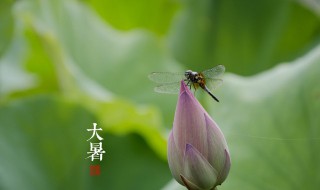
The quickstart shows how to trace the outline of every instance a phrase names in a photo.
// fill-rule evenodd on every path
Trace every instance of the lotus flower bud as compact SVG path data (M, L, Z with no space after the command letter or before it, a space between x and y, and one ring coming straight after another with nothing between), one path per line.
M181 81L181 86L173 124L173 128L170 134L168 142L168 161L171 172L173 176L180 184L185 186L190 190L214 189L225 180L229 172L231 163L230 160L229 152L225 138L218 126L200 104L183 81Z

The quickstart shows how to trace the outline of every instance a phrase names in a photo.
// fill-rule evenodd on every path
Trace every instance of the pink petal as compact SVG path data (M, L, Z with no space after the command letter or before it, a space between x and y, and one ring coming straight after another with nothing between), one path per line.
M207 136L207 130L204 116L203 109L199 102L197 101L183 81L182 80L181 85L180 94L175 114L173 128L173 133L176 144L180 152L184 151L186 144L192 144L203 156L207 157L208 153Z
M187 189L194 190L201 190L201 188L194 184L183 176L184 175L180 175L181 179L182 180L184 184L181 185L185 185L183 186L187 187Z
M218 184L221 185L222 183L227 177L230 170L231 164L231 160L229 154L227 150L225 150L225 153L226 157L224 167L222 171L220 173L218 177Z
M183 161L182 155L177 149L177 147L174 140L173 131L171 131L170 134L168 141L168 159L169 167L174 178L182 185L184 185L184 184L180 177L180 173L182 172L183 165L182 167Z
M226 141L223 134L216 123L206 114L205 115L205 119L207 130L207 142L209 147L208 154L208 160L211 165L219 172L223 170L226 157L225 153L225 149L229 150L228 149L226 142Z
M217 172L210 164L202 154L190 144L187 144L186 147L184 170L183 174L189 181L203 189L210 189L214 187L216 183L218 173Z

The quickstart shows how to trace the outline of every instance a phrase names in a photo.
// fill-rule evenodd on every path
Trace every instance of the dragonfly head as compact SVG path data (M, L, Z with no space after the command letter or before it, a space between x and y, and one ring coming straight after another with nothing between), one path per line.
M198 74L198 73L191 70L187 70L186 72L185 70L185 77L190 80L194 80Z
M188 70L186 71L185 72L185 76L188 80L189 79L193 72L192 70Z

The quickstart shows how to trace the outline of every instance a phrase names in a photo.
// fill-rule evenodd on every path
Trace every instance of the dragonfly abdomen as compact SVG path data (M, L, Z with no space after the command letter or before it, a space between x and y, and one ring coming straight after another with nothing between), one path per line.
M215 97L205 85L204 86L204 87L201 86L212 98L218 102L219 102L218 98Z

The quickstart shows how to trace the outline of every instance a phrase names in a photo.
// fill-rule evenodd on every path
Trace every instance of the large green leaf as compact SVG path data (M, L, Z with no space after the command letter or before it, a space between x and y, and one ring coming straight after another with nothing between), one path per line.
M103 133L98 133L104 138L103 142L103 146L106 152L102 162L92 162L85 159L89 150L90 145L87 140L91 135L86 129L92 128L92 123L98 121L89 111L78 105L65 100L61 100L61 97L53 97L42 95L10 102L0 106L0 148L1 152L0 163L0 189L124 189L136 187L140 189L159 189L162 185L168 181L171 176L169 169L165 161L161 159L149 147L140 135L129 135L120 137L108 134L106 129ZM101 167L101 176L90 176L89 168L91 164L99 164ZM99 122L97 127L105 127ZM141 180L141 178L148 179L147 181Z
M153 84L148 80L147 75L153 71L169 71L167 70L182 71L181 67L173 60L169 56L164 49L163 43L150 33L141 30L128 33L123 33L112 28L103 22L89 9L79 2L58 0L60 1L35 1L21 2L16 11L20 13L18 19L22 21L31 32L35 32L40 38L44 48L45 48L59 70L66 67L76 68L85 76L117 95L139 103L153 103L159 106L164 113L167 125L169 126L173 119L174 107L177 96L165 96L157 94L153 92ZM59 74L65 81L60 81L61 88L67 90L73 89L73 85L68 78L69 73L63 72ZM37 60L39 56L33 52L31 60ZM33 42L35 38L31 36Z
M85 0L88 4L92 6L97 12L100 15L109 23L115 27L119 29L125 30L139 28L144 28L152 31L159 34L163 34L167 32L169 26L173 16L177 8L178 4L176 1L168 0L155 0L151 1L147 0L103 0L105 1L97 0Z
M304 57L298 59L292 63L282 64L270 70L258 75L246 78L233 75L226 76L224 85L221 89L221 105L217 106L212 106L211 114L223 130L226 136L230 149L232 161L232 165L230 175L227 180L223 185L221 189L234 189L240 187L244 189L282 189L318 189L320 182L320 163L318 162L320 158L320 85L319 81L320 71L320 48L319 46Z
M63 2L56 1L52 4L48 1L19 1L15 7L16 18L21 29L23 29L28 42L25 60L15 58L22 55L10 56L17 52L15 48L11 48L5 60L1 60L7 67L12 65L20 70L25 67L29 73L20 73L31 75L35 81L32 86L25 86L27 90L7 91L3 93L11 98L1 100L4 105L1 109L0 118L1 133L5 136L12 136L15 131L18 136L23 136L22 141L36 141L35 144L42 145L41 149L37 149L32 152L37 159L26 154L25 162L14 165L18 161L10 151L20 145L4 137L0 143L6 149L2 158L6 165L0 167L1 174L0 179L2 187L6 189L59 189L63 188L74 189L89 189L93 186L97 189L120 189L127 184L142 189L157 189L171 177L166 162L166 142L163 136L161 126L161 119L157 110L148 106L139 106L128 101L118 98L95 80L98 75L103 82L104 72L98 73L101 68L93 63L93 72L89 76L78 67L77 60L84 58L82 65L87 65L86 59L95 59L97 55L104 57L105 50L97 54L89 48L100 46L100 42L107 38L107 46L111 51L116 42L110 43L116 36L118 40L127 40L126 36L110 28L105 27L92 12L88 11L83 5L73 1ZM84 125L94 122L98 122L103 127L111 154L101 166L103 171L101 177L93 178L89 177L89 164L83 159L88 147L84 134L78 131L71 135L67 129L85 131ZM81 22L76 24L78 17L85 19L87 15L92 21L92 25L98 30L92 30L100 34L91 35L97 39L87 49L76 46L82 36L73 37L73 26L80 26L79 30L88 28ZM143 41L153 49L159 57L163 56L154 38L143 32L138 35L131 37L139 47L139 42ZM75 138L79 140L73 146L82 146L81 150L71 147L72 160L63 160L57 152L57 149L67 153L68 147L64 145L69 143L68 138ZM88 115L84 114L74 116L65 112L70 105L60 102L62 97L72 99L71 112L76 112L83 107L88 108L91 112L84 110ZM38 127L43 129L36 134L48 136L59 131L59 135L55 135L45 140L41 139L37 141L37 137L34 133ZM51 93L63 95L53 100L36 96L45 93ZM33 148L33 144L26 144L21 148L27 152ZM22 164L28 167L24 173L19 174L19 168ZM26 127L34 127L30 133L20 134ZM18 36L16 46L24 45L24 41ZM67 18L72 17L64 23L60 18L62 12ZM4 77L9 86L13 84L6 78L10 76L8 72ZM141 175L149 178L148 182L140 181ZM94 114L96 118L89 121L82 121ZM14 118L18 123L13 123L9 126L10 118ZM41 128L45 122L50 122L46 129ZM54 144L55 138L62 139L60 143ZM6 175L7 168L11 168L12 173ZM71 125L74 120L77 125L80 121L82 126ZM146 79L149 71L140 76ZM115 77L118 73L114 69L111 73ZM30 117L34 119L29 123L25 120ZM95 64L100 64L104 60L96 60ZM32 96L31 100L23 100L27 96ZM133 136L126 136L133 132L139 135ZM88 38L85 42L89 44L93 41ZM16 80L23 84L23 79L18 78ZM122 137L112 136L111 133L121 135ZM128 183L124 183L120 176L126 179ZM14 131L7 131L5 125ZM34 180L39 180L39 182L30 184ZM108 52L110 57L115 52ZM116 84L111 90L117 89ZM149 83L150 93L153 92ZM139 76L139 71L134 74ZM71 161L72 165L66 166ZM76 173L73 177L72 171ZM132 93L126 96L131 97ZM86 30L89 34L91 30ZM142 90L144 85L140 85ZM64 120L68 120L67 125ZM44 151L46 147L50 148ZM124 43L121 47L125 47Z
M39 26L41 22L33 18L30 14L31 7L38 4L29 4L23 3L17 11L21 16L20 18L26 26L26 36L29 43L26 62L26 68L37 76L37 85L31 90L15 93L21 95L48 92L60 93L89 108L93 111L108 131L118 134L124 134L134 132L143 136L148 143L161 158L166 159L166 142L163 136L161 126L161 119L157 110L153 108L145 106L138 106L122 99L117 98L92 79L95 76L89 76L80 70L71 58L67 51L63 48L64 46L55 30L49 27ZM75 9L81 9L80 5L74 4L67 4ZM83 56L89 57L94 55L84 51ZM98 73L100 70L94 70L94 73L103 75L103 79L104 73ZM63 27L58 24L56 28ZM150 88L149 94L153 92ZM146 78L146 74L141 77ZM118 74L114 71L113 75ZM49 9L49 7L43 6Z
M1 189L59 189L65 187L81 189L83 185L83 180L79 180L85 176L83 172L85 151L87 147L87 138L86 129L91 127L92 123L96 120L90 113L79 106L43 96L39 96L23 100L15 101L0 107L0 144L1 156L0 173Z
M280 62L291 60L301 55L309 49L317 42L319 42L320 32L320 21L318 16L308 9L295 1L281 0L255 1L257 0L244 0L240 1L236 0L227 1L221 0L188 0L184 1L184 8L179 15L173 24L169 43L175 56L178 60L191 68L202 70L210 68L218 64L222 64L226 66L228 72L232 72L244 75L251 75L269 68Z

